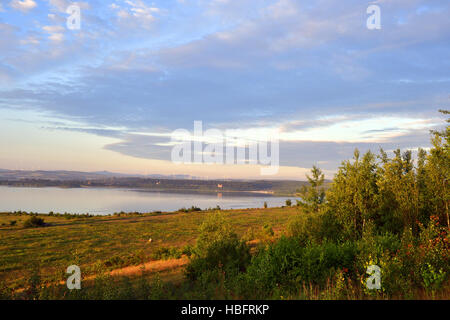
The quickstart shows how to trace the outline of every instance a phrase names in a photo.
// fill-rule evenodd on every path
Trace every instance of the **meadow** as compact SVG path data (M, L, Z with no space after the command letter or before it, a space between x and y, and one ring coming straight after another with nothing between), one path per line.
M27 278L35 268L39 268L43 281L52 279L57 275L61 278L69 265L78 264L84 276L96 274L98 269L111 270L131 265L136 265L149 261L180 256L184 250L189 250L189 246L193 246L198 235L198 227L206 216L213 214L216 210L207 211L154 213L125 213L107 216L48 215L44 214L37 215L45 220L46 226L39 228L26 228L22 226L30 216L29 214L9 213L0 213L0 282L14 289L23 288L26 284ZM220 211L232 221L233 227L240 236L253 232L257 233L266 225L271 226L276 234L281 233L283 227L292 216L298 214L299 208L280 208L229 210ZM16 221L14 225L10 221Z

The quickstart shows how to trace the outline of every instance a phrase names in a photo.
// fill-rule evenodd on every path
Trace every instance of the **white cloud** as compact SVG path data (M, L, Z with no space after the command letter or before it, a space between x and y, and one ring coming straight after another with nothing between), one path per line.
M48 33L50 34L48 38L52 41L56 42L60 42L64 40L64 36L63 32L65 31L65 28L61 26L58 26L55 25L51 26L43 26L42 29Z
M156 19L154 15L160 13L160 9L156 7L146 5L143 1L139 0L132 1L126 0L125 3L128 6L124 7L121 7L115 4L111 4L110 8L117 10L117 15L120 21L128 26L150 27Z
M60 42L64 40L64 35L61 33L54 33L52 34L48 37L48 38L53 41L58 42Z
M354 120L343 120L335 118L336 121L332 121L326 126L321 126L309 128L305 130L295 130L288 132L284 132L280 134L281 140L288 141L305 141L328 142L340 142L357 143L366 142L379 143L388 142L392 139L408 134L416 130L430 129L440 123L435 119L426 119L404 118L392 116L382 116L378 117ZM327 121L333 120L333 118L325 119Z
M64 31L65 30L64 27L60 26L45 26L41 28L43 29L43 30L49 33L60 33Z
M59 14L51 13L50 12L47 16L50 21L57 24L61 24L66 22L66 18L63 16Z
M10 6L15 9L23 12L27 12L37 6L36 2L32 0L24 0L22 1L18 0L14 0L10 2Z
M33 36L30 36L25 39L20 40L20 44L23 45L39 45L40 43L39 39L37 37Z

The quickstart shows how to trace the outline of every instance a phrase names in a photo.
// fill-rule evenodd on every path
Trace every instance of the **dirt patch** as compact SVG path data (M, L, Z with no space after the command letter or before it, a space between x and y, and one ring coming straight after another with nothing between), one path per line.
M186 256L181 257L183 258L176 259L160 260L147 262L143 264L121 268L120 269L112 270L110 273L111 276L128 276L141 274L143 272L149 272L153 273L166 271L174 269L179 268L187 264L189 260Z

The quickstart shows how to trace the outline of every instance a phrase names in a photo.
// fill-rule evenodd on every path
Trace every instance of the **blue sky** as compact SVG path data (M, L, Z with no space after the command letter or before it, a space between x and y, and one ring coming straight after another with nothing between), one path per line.
M450 86L450 1L418 0L378 1L236 0L98 1L75 2L81 9L81 30L68 30L66 9L72 2L61 0L0 0L0 168L29 169L106 170L133 173L189 174L207 177L258 178L258 170L252 166L174 165L170 162L170 133L177 128L193 129L193 121L202 120L204 128L232 129L244 136L254 134L263 136L272 130L278 130L280 137L280 178L303 179L305 171L316 163L331 177L341 161L351 157L354 149L368 150L429 147L429 130L444 124L436 109L449 107ZM366 28L367 8L372 3L381 8L381 30L370 30Z

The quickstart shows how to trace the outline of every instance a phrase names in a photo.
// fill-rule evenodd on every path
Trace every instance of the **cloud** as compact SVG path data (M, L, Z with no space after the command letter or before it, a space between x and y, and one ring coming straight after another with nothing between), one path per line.
M65 31L65 28L61 26L54 25L52 26L43 26L42 29L47 32L50 33L60 33Z
M51 25L53 26L43 26L42 29L48 33L50 33L49 34L48 38L53 41L58 42L60 42L64 40L64 33L66 29L64 27L56 25Z
M131 1L127 0L120 5L114 3L109 6L112 10L116 11L117 18L122 27L130 28L134 28L138 27L147 29L152 27L156 19L155 15L161 12L161 10L154 6L147 5L144 1L138 0Z
M27 38L20 40L20 44L23 45L39 45L40 43L40 39L38 37L29 35Z
M59 131L82 130L95 135L109 134L108 127L123 127L122 142L105 147L124 154L146 157L164 157L168 151L156 141L129 132L167 132L179 128L191 129L194 120L201 120L209 127L256 130L277 127L285 136L283 142L283 161L291 166L300 161L302 166L309 167L314 158L331 167L340 159L346 158L355 146L363 148L380 144L393 148L395 143L413 148L428 142L427 124L413 122L434 119L436 110L448 104L448 84L450 23L448 19L450 6L437 1L412 1L382 2L382 30L370 31L365 26L367 4L352 0L338 5L333 1L254 0L232 1L188 1L182 5L172 2L150 4L143 1L116 1L110 5L92 1L89 12L83 12L83 28L76 32L69 32L64 28L66 0L50 0L51 11L27 26L12 17L5 17L0 24L0 82L8 84L0 89L0 107L48 112L61 119L77 119L90 129L70 127Z
M26 13L27 12L38 6L37 5L36 2L32 0L22 0L24 1L18 0L12 0L9 4L11 7L17 10L19 10Z

